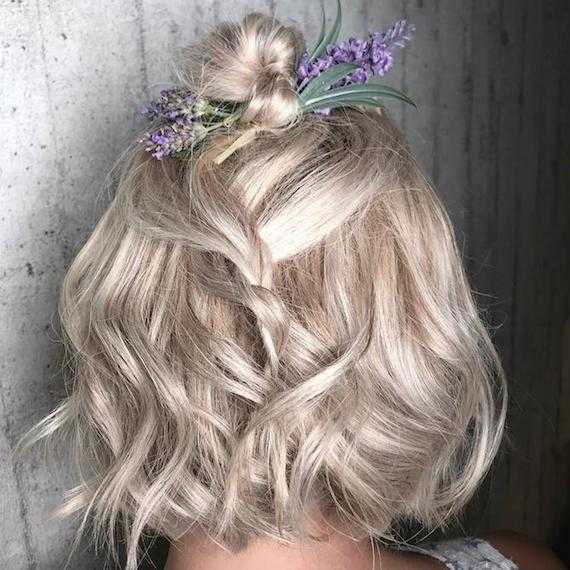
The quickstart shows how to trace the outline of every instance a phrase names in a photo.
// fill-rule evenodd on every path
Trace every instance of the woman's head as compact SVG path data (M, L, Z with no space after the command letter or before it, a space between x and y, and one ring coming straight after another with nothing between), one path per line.
M116 196L66 274L60 297L61 323L72 355L73 390L53 418L51 428L67 425L75 435L85 477L67 510L88 506L103 528L124 522L132 538L130 569L140 533L148 527L175 539L194 523L235 549L256 534L292 541L304 534L304 515L316 506L330 513L355 534L389 538L395 523L411 516L429 525L440 524L470 498L497 451L504 417L503 373L495 350L477 313L447 215L384 109L342 107L327 115L299 114L292 74L303 43L296 33L274 20L254 13L238 24L223 24L186 53L184 75L189 87L206 96L245 103L246 111L233 132L211 135L191 158L156 160L136 145L123 165ZM252 124L266 129L219 165L212 160Z

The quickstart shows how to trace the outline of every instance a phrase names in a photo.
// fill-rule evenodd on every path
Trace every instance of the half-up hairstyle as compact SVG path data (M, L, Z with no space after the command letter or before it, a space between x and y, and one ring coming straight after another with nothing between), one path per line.
M307 537L306 514L314 505L334 515L354 536L390 539L397 521L412 517L429 527L441 525L470 499L497 452L503 429L506 396L502 366L474 303L447 214L384 108L346 106L327 114L297 113L293 71L304 45L297 32L268 17L251 13L240 24L222 24L185 52L182 76L190 88L210 97L246 103L246 111L234 130L210 136L190 158L155 160L139 145L133 145L122 164L116 195L64 277L59 306L63 335L71 357L69 395L39 429L40 437L64 426L72 434L82 471L80 483L65 506L65 513L84 509L112 544L114 527L123 524L128 538L128 570L135 569L140 536L149 529L175 540L195 524L235 551L256 535L291 542ZM219 165L212 159L252 124L267 128Z

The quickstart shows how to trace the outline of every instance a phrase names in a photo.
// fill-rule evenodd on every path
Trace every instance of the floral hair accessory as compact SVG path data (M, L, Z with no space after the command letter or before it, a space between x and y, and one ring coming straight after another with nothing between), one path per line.
M411 39L414 27L403 19L396 22L386 30L370 32L366 39L352 37L338 43L342 17L341 1L337 0L337 14L331 29L327 31L325 14L323 8L321 30L315 47L300 57L296 69L296 90L299 97L300 112L314 112L327 115L335 107L353 105L380 106L385 98L397 99L416 107L415 103L405 94L391 87L378 83L373 79L383 76L393 66L393 52ZM188 155L212 131L231 127L239 118L244 104L226 101L215 101L194 95L190 90L183 88L173 88L161 91L159 98L141 109L141 113L148 119L156 123L156 127L146 133L138 140L153 157L160 160L166 157L182 157ZM253 128L245 132L214 160L218 164L254 137L260 128Z
M236 104L231 102L221 102L215 103L205 98L197 98L189 91L182 88L174 88L161 91L158 99L143 107L140 111L148 119L152 121L158 121L158 125L155 129L148 132L137 142L145 144L145 150L152 153L153 157L159 160L167 156L178 155L192 150L195 145L203 140L209 132L224 126L229 126L238 118L235 112Z

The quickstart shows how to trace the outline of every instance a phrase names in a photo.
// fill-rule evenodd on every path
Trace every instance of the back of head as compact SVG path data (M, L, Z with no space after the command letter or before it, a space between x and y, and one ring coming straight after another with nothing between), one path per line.
M211 98L244 103L246 109L235 129L209 136L199 151L185 159L154 160L139 146L134 146L123 166L116 196L66 274L60 298L61 323L73 357L73 390L53 417L52 426L68 425L77 437L80 462L88 468L67 510L88 507L101 527L112 529L118 521L126 522L131 538L129 568L134 568L137 541L146 527L175 539L196 522L218 540L235 549L257 534L291 541L304 537L307 512L314 506L332 514L356 536L390 537L395 523L411 516L428 525L440 524L470 498L494 456L501 437L504 412L503 376L498 358L474 304L447 215L385 110L351 106L337 109L329 114L299 113L293 71L303 45L295 31L268 17L251 13L240 24L223 24L186 52L184 76L190 88ZM266 129L219 165L211 159L253 124Z

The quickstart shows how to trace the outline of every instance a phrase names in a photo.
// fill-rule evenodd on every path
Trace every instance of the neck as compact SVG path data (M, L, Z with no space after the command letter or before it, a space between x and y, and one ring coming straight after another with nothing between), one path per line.
M284 545L272 539L258 537L251 539L247 547L237 553L231 553L208 537L206 533L200 530L192 530L171 545L165 570L344 570L348 568L352 570L399 570L405 568L433 568L431 565L410 566L411 558L418 559L417 555L400 554L377 546L369 539L356 540L321 518L311 529L324 538L319 541L311 541L306 544Z
M353 569L372 570L373 566L372 546L369 541L355 541L336 531L328 532L328 538L320 542L312 542L306 545L284 545L268 538L253 538L246 548L235 554L229 552L213 541L204 532L194 531L186 534L171 546L165 570L314 570Z

